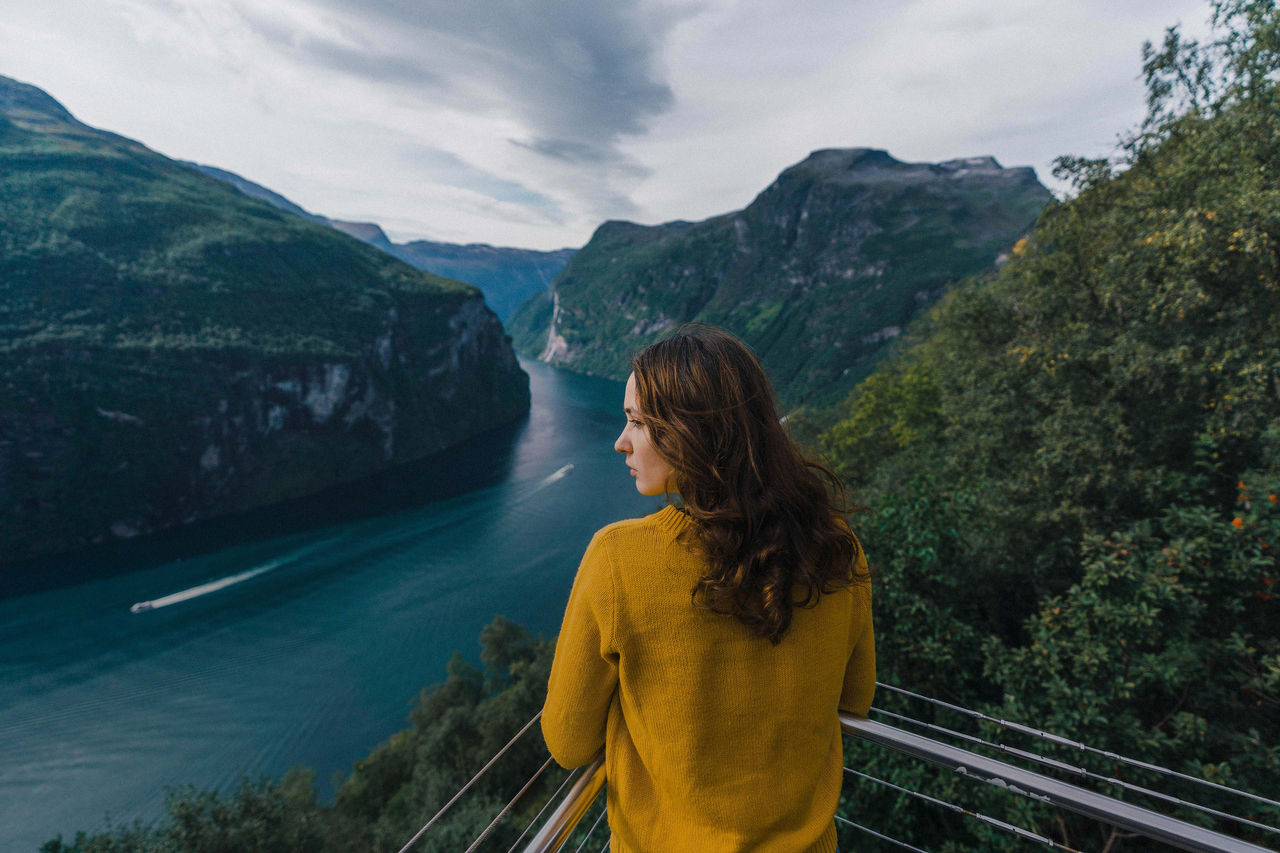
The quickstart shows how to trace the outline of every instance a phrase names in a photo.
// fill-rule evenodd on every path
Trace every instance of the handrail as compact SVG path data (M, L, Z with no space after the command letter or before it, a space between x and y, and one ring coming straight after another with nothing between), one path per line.
M1142 835L1192 853L1276 853L1269 849L1088 790L1081 787L856 715L841 713L839 717L843 731L871 743L936 764L957 773ZM603 756L598 756L587 767L535 837L524 849L524 853L556 853L572 833L606 783Z
M872 743L937 764L958 773L1140 834L1192 853L1275 853L1266 848L1093 792L1039 773L1014 766L859 716L841 713L840 722L845 732Z
M524 849L524 853L554 853L563 845L604 786L606 781L603 755L599 755L589 764L541 829Z

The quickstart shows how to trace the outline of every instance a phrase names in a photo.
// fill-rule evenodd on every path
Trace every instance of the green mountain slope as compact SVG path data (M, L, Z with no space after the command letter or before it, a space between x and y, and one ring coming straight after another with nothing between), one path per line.
M487 304L505 324L519 306L546 289L576 251L572 249L545 251L476 244L456 244L422 240L393 243L378 224L337 220L309 212L276 192L228 171L211 166L191 163L195 168L234 186L242 192L300 216L328 225L385 251L421 270L474 285L484 293Z
M0 561L87 545L290 498L436 452L526 412L529 387L498 322L473 287L422 273L350 237L274 208L129 140L82 125L46 93L0 77L0 535Z
M785 403L828 405L842 398L873 366L882 350L918 312L957 280L986 270L1026 231L1050 195L1028 168L1004 169L987 157L935 164L907 164L875 149L820 150L786 171L746 209L697 223L677 222L651 227L621 222L606 222L572 260L548 293L524 305L508 326L519 350L566 368L625 378L629 354L686 321L699 320L729 328L753 346L769 370Z

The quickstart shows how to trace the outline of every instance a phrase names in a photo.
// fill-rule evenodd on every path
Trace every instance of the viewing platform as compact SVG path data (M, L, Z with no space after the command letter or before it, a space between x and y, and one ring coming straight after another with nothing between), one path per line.
M1113 776L1105 776L1065 761L873 707L869 718L840 714L844 734L880 749L896 752L973 782L998 787L1010 797L1020 797L1112 827L1103 851L1109 851L1117 837L1140 837L1151 843L1143 849L1172 849L1210 853L1276 853L1280 848L1280 829L1273 824L1215 809ZM610 845L602 793L607 783L602 755L588 765L570 772L507 852L550 853L562 850L605 852ZM1102 750L1049 733L880 683L880 690L937 706L1067 750L1104 758L1117 767L1130 768L1235 796L1255 809L1260 806L1280 816L1279 801ZM845 762L845 780L887 787L895 792L1042 847L1084 853L1077 848L1037 832L867 774ZM487 770L538 721L539 712L401 849L408 853ZM467 853L479 850L490 833L527 794L554 763L550 756L467 849ZM837 814L835 820L887 848L933 853ZM1196 819L1212 818L1274 840L1267 847L1191 822ZM1126 801L1122 796L1137 795L1187 814L1182 818ZM1008 761L980 754L973 749L1001 753ZM934 737L966 743L967 749Z

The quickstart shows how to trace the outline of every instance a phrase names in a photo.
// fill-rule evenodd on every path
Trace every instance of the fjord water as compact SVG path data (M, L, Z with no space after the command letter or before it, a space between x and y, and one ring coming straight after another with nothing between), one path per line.
M331 795L330 779L401 727L422 686L444 680L446 662L455 650L478 662L477 633L498 613L548 636L556 633L578 559L595 529L613 520L654 511L657 499L639 497L612 443L621 426L622 384L524 362L532 381L533 407L527 422L479 439L442 460L287 511L327 522L299 532L269 534L283 510L270 510L166 543L181 558L157 558L157 545L144 543L60 563L67 581L47 589L12 590L0 603L0 851L33 851L57 833L102 829L107 816L117 823L161 816L167 787L230 788L243 776L277 775L298 763L315 768L322 796Z

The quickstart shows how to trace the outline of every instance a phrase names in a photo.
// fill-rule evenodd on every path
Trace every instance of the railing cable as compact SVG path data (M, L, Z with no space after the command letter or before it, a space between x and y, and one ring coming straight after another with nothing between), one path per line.
M475 783L486 772L525 734L542 715L543 711L539 710L470 780L402 847L399 853L406 853Z
M1026 829L923 793L905 788L859 771L844 766L844 771L908 795L976 819L1001 830L1022 838L1040 843L1053 849L1060 849L1075 853L1080 853L1068 846L1059 843Z
M1280 829L1248 818L1224 812L1116 778L1102 775L1074 765L1001 743L994 743L972 735L877 708L871 708L872 713L910 724L993 749L1048 767L1094 781L1111 785L1129 791L1153 797L1170 804L1189 808L1220 818L1233 821L1272 833L1280 834Z
M607 813L607 807L602 809L585 836L576 849L574 853L579 853L594 834L601 820Z
M543 764L508 803L502 809L467 849L465 853L473 853L483 842L496 826L535 783L552 763L554 759L549 756Z
M595 802L598 794L607 785L602 750L595 759L587 765L559 804L551 813L524 849L526 853L549 853L560 849L574 833L579 822Z
M1131 766L1159 773L1190 782L1196 783L1253 800L1280 809L1280 802L1245 791L1233 788L1136 759L1129 758L1110 751L1100 749L1058 735L992 716L881 682L877 682L878 687L940 706L988 722L1060 745L1097 755Z
M926 853L928 852L894 838L885 835L840 816L836 815L834 820L855 828L863 832L907 850L913 851L913 853Z
M558 801L561 793L565 787L579 772L580 768L576 768L567 774L564 780L522 832L513 845L508 849L507 853L515 853L520 843L528 833L530 829L540 821L546 811L553 803Z

